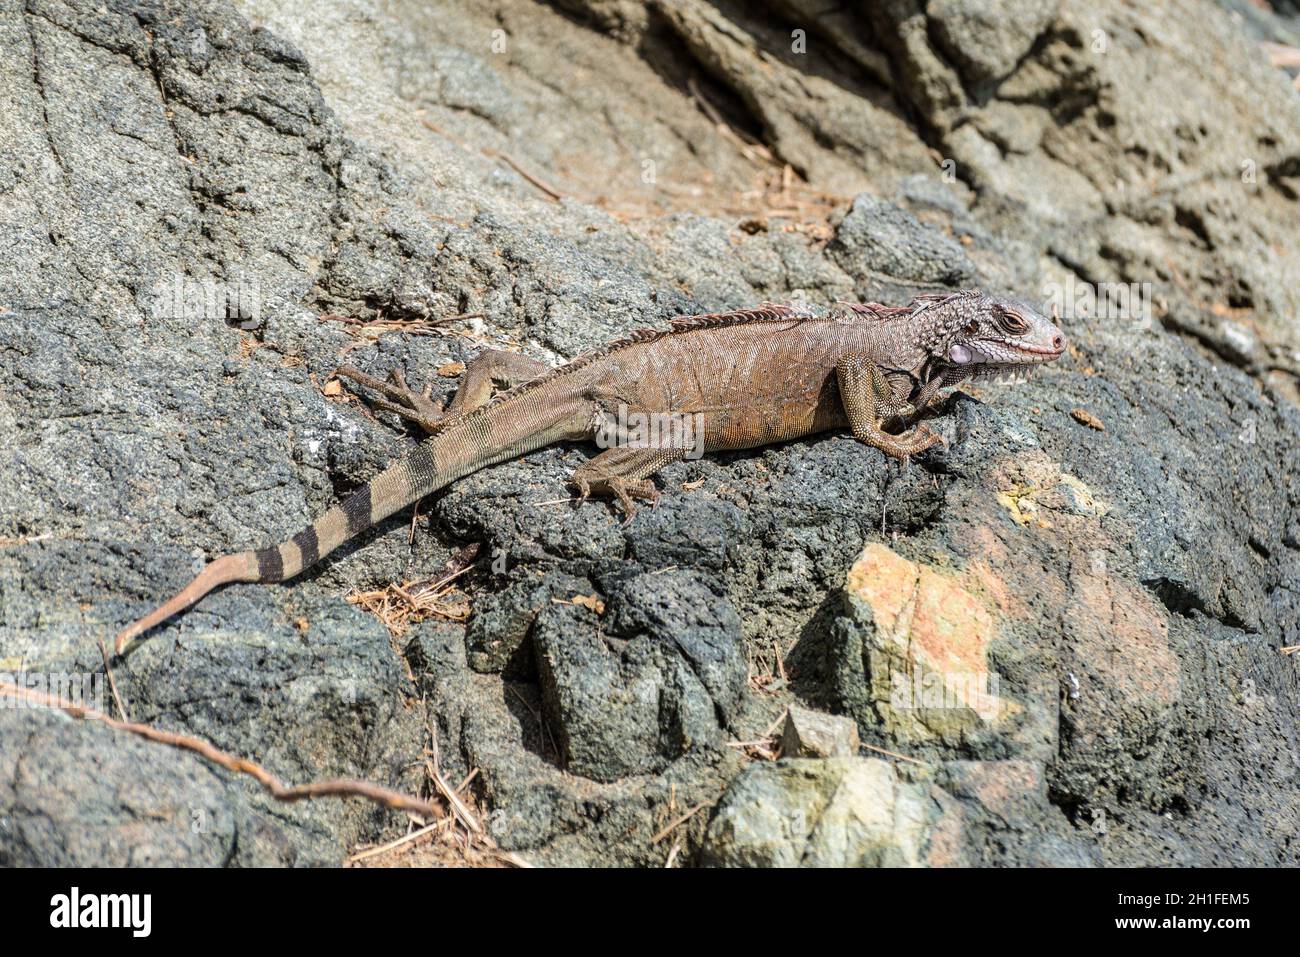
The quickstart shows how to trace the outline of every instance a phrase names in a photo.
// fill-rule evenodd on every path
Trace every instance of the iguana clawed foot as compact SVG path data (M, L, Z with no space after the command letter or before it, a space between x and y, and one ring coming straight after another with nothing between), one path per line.
M442 402L431 399L432 380L422 393L416 392L408 386L402 373L395 369L390 373L391 382L385 382L374 378L350 366L341 366L335 374L381 394L393 400L371 399L370 404L379 409L392 412L414 423L427 432L432 434L440 428L444 419Z
M658 507L662 494L650 480L630 480L614 475L583 474L581 468L569 479L579 492L579 502L585 502L593 493L616 496L625 512L624 526L631 522L638 511L634 500L639 499L650 502L651 508Z
M907 465L912 455L918 454L936 445L948 446L947 440L935 430L924 424L918 424L912 428L896 435L879 430L874 433L855 436L860 441L883 452L887 455L899 460L902 465Z
M569 480L578 490L583 501L593 493L616 496L626 514L624 525L631 521L637 511L635 500L649 501L654 508L660 500L660 492L647 477L665 465L682 457L685 451L678 448L647 448L627 446L609 447L576 469Z

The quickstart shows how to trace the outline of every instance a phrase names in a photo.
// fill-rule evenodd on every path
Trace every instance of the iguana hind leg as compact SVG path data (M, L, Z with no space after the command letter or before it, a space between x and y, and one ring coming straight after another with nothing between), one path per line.
M369 404L376 408L394 413L414 423L428 433L436 432L444 418L442 402L431 398L432 381L423 393L417 393L408 386L400 371L395 370L391 373L392 381L386 382L374 378L346 364L335 371L336 376L347 378L360 385L386 396L393 401L382 399L370 399Z
M394 370L392 384L378 380L350 366L340 367L335 373L381 394L394 401L371 400L375 407L396 413L430 433L438 431L448 418L469 412L491 400L497 384L509 389L551 370L546 364L517 353L488 349L473 358L467 365L463 380L449 406L444 410L442 402L430 397L432 383L420 394L408 387L399 370Z
M669 448L662 449L617 446L604 451L575 470L570 479L584 501L591 494L614 495L625 509L626 521L630 521L636 512L635 499L645 500L656 506L661 494L648 477L670 463L683 457L685 450Z
M883 423L891 418L914 413L913 407L898 397L880 369L866 356L854 354L843 358L837 365L837 378L840 397L853 434L856 439L905 462L909 457L945 441L940 435L925 425L918 425L897 435L883 431Z
M447 410L447 416L464 414L487 403L493 396L498 386L508 389L529 381L551 371L551 367L544 363L521 354L503 350L487 349L477 355L468 363L461 383Z

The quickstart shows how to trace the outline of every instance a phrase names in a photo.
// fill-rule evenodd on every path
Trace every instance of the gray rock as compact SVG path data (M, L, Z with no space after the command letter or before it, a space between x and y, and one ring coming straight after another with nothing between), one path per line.
M1060 0L971 0L928 0L925 10L947 52L960 61L974 81L1001 79L1011 72L1055 18L1060 5Z
M857 756L860 745L857 727L852 719L829 715L803 708L793 706L788 709L785 722L780 735L781 752L783 756L818 758Z
M5 747L0 763L4 783L0 788L0 863L7 867L82 866L93 862L102 866L218 866L231 862L237 852L240 824L247 824L248 797L198 757L178 755L167 761L157 761L156 746L137 739L120 739L105 727L82 727L59 712L14 711L8 704L0 713L0 733L8 743L23 734L23 747Z
M539 680L549 720L556 733L567 767L575 773L606 781L631 774L657 771L695 747L718 744L745 687L746 667L740 643L740 623L733 608L690 572L649 573L617 582L602 623L591 609L572 605L552 605L539 612L533 631Z
M973 279L976 270L959 243L922 224L915 216L900 207L864 193L856 197L851 208L838 227L830 252L845 271L855 278L869 272L883 275L898 282L931 285L958 286Z
M542 576L525 575L500 587L476 603L473 615L465 630L465 641L469 654L468 661L475 670L483 672L503 672L511 676L525 676L533 672L532 646L525 643L538 615L554 601L567 600L574 596L592 594L593 586L589 581L559 572L551 572Z
M733 781L709 824L702 860L712 866L900 867L920 865L924 860L934 809L926 787L899 780L893 765L883 759L857 758L785 759L776 762L752 764Z

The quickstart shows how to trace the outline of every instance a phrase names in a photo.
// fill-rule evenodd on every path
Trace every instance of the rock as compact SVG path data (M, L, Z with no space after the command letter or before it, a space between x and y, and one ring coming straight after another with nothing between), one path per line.
M737 549L744 536L746 525L743 511L736 503L699 494L692 494L684 497L675 516L657 509L643 511L629 527L626 534L631 556L650 569L676 566L699 567L720 571L734 561Z
M782 756L818 758L857 756L860 745L857 728L852 719L829 715L792 705L788 710L785 723L780 738Z
M687 56L711 76L720 77L725 88L740 99L745 111L770 132L781 158L805 174L844 192L855 192L866 186L877 172L893 177L901 169L914 173L929 164L917 144L898 137L899 116L862 98L847 98L843 86L832 79L804 69L807 46L800 47L785 31L778 44L761 44L755 35L736 30L728 18L709 4L688 0L655 8L674 35L673 52L679 60ZM756 24L756 35L766 31L765 26Z
M525 676L534 672L533 648L525 642L539 614L553 602L590 591L591 582L560 572L551 572L543 576L523 575L502 584L490 595L477 602L464 636L469 653L469 664L478 672L502 672L512 677Z
M899 282L932 285L958 286L974 279L976 269L959 243L922 224L914 215L899 207L864 193L856 197L851 208L840 224L830 249L832 255L851 276L858 277L870 272L882 274Z
M141 740L119 740L107 727L84 728L57 712L14 709L7 704L0 712L0 734L10 741L17 732L26 735L25 748L5 748L0 763L4 784L0 786L0 863L7 867L74 866L94 859L107 866L219 866L234 859L238 848L237 834L249 811L245 794L197 756L180 756L165 762L156 761L155 748Z
M1258 39L1293 44L1283 18L1191 0L1178 18L1119 0L1077 3L706 4L602 0L451 2L104 3L42 0L0 12L0 203L0 674L90 673L101 667L98 642L188 579L197 560L282 539L410 446L417 436L325 385L341 360L450 393L449 369L491 344L554 363L671 315L795 299L820 307L854 296L892 302L966 283L1057 306L1072 350L1023 387L971 384L933 422L951 443L898 466L839 433L671 466L656 478L664 499L625 527L617 506L572 502L566 477L595 450L561 445L463 479L409 512L392 517L290 583L222 588L113 666L133 717L215 742L295 783L342 774L418 792L431 734L449 778L469 777L493 837L534 863L572 865L890 860L938 865L1296 865L1300 840L1294 659L1276 649L1300 643L1300 330L1299 123L1290 76L1258 53ZM30 864L166 863L339 864L355 846L403 834L406 818L350 799L287 806L194 756L44 712L0 713L0 862ZM742 749L791 704L853 719L861 740L922 760L886 771L852 757L749 765ZM450 556L477 542L483 558L458 581L473 608L469 622L426 620L397 638L346 596L440 573ZM686 810L729 791L724 808L653 838ZM793 828L764 799L828 826ZM754 844L731 838L732 821L753 821ZM1079 427L1074 409L1095 414L1105 431Z
M932 841L931 863L970 866L997 860L1019 866L1096 866L1101 863L1101 854L1089 836L1062 819L1049 799L1045 769L1041 762L1011 759L991 761L946 761L935 778L943 787L936 790L947 799L940 802L944 812L934 831L943 837L943 842ZM996 841L1013 849L1008 857L991 857L988 848ZM1014 832L1014 839L1008 840L1008 832Z
M890 762L873 758L839 757L824 759L784 759L776 762L751 764L727 789L707 830L702 861L712 866L900 867L922 864L933 811L926 787L901 781Z
M667 762L701 746L719 745L728 720L733 715L745 685L746 667L740 644L740 624L734 610L691 573L682 571L632 577L618 582L611 592L604 622L588 609L554 604L541 610L533 629L539 681L547 714L569 771L603 781L662 770Z
M945 49L965 67L974 82L995 80L1007 76L1030 50L1034 43L1055 18L1060 5L1059 0L930 0L926 5L926 17L932 22Z
M884 731L892 741L911 744L941 741L953 746L995 736L1012 722L1024 708L1000 694L1000 678L989 664L989 647L994 638L995 615L976 592L942 571L907 560L882 544L869 544L847 574L846 591L848 614L841 627L861 635L850 639L862 655L844 662L846 689L857 680L856 669L864 667L869 705L855 707L860 721Z

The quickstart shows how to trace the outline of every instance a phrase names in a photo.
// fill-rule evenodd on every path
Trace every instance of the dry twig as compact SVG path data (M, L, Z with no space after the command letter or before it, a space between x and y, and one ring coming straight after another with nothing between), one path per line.
M446 818L420 828L390 842L355 853L347 858L346 863L352 864L361 862L401 848L437 831L446 829L452 819Z
M666 825L655 835L651 839L651 844L657 844L671 833L678 827L684 823L705 807L709 807L711 802L701 802L686 812L671 821Z
M912 757L867 743L863 743L860 745L868 750L900 760L922 766L925 766L925 762Z
M563 195L557 190L539 177L529 171L524 167L512 156L506 152L484 147L482 151L488 157L502 160L527 181L545 194L552 200L557 202L563 199Z
M291 802L327 797L360 797L391 809L406 811L428 820L440 819L447 814L444 810L429 802L368 782L343 778L330 779L292 786L286 785L270 771L251 760L230 754L199 738L159 729L147 724L115 719L101 712L61 700L46 693L0 683L0 695L28 701L59 710L76 719L100 722L115 730L124 731L157 743L192 752L230 771L252 777L277 800Z
M108 683L120 717L124 721L129 722L129 717L119 693L110 663L110 659L107 647L102 638L97 638L98 643L101 653Z

